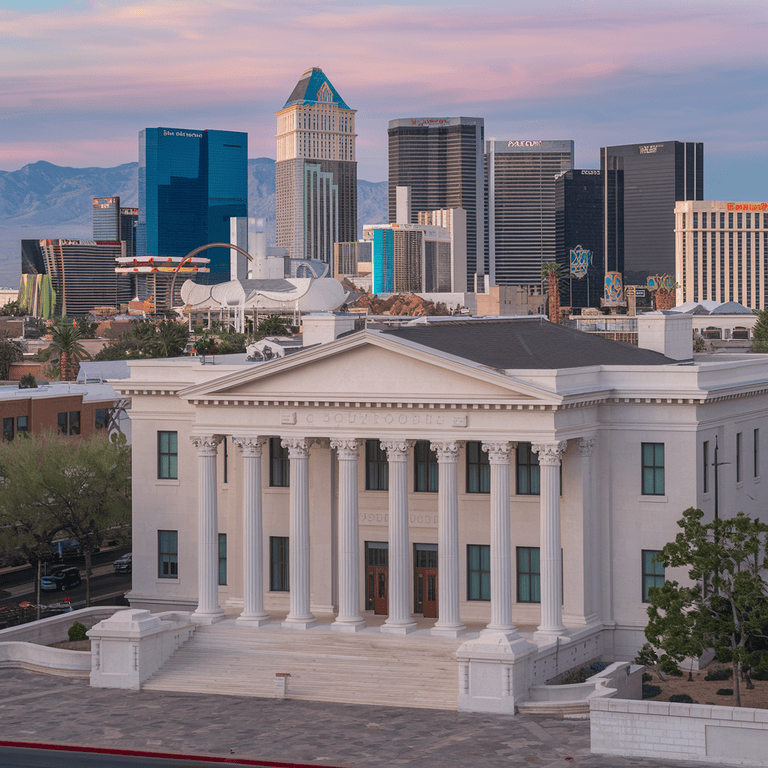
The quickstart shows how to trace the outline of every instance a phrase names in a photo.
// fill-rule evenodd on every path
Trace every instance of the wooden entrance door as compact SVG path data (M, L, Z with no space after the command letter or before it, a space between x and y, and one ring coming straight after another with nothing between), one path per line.
M423 544L414 544L414 612L423 614L424 618L438 618L438 573L437 564L438 560L437 545Z
M388 542L366 542L366 610L373 610L376 615L388 615Z

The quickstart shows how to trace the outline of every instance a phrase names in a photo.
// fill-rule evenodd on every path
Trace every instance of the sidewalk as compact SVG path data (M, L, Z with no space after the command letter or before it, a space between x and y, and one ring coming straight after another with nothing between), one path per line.
M669 768L671 763L651 760L593 756L589 752L589 721L560 720L547 716L495 716L452 712L221 696L89 688L86 681L67 680L14 669L0 669L0 740L7 740L194 754L362 768L366 766L397 766L419 768L496 768L500 766L572 766L582 768ZM689 762L673 764L678 768L696 768L705 764Z

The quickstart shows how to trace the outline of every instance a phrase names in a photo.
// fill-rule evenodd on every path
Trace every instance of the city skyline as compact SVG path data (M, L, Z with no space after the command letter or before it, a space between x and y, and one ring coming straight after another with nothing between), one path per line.
M275 11L240 0L222 2L100 3L45 0L10 1L0 13L0 34L4 38L2 76L7 110L0 127L0 169L11 172L39 159L71 167L109 167L137 159L137 130L147 125L200 125L249 133L250 157L275 157L274 114L300 71L319 65L357 108L359 178L379 181L387 179L387 122L409 116L477 115L485 119L487 139L546 139L566 135L575 140L575 168L597 168L600 146L675 140L705 142L707 160L705 197L713 199L762 199L768 160L768 141L761 131L768 109L764 83L767 57L761 35L767 23L764 6L750 0L722 7L714 3L611 5L602 0L578 8L559 0L539 4L534 12L490 1L479 15L464 2L394 2L363 7L345 0L323 8L302 1L283 4Z

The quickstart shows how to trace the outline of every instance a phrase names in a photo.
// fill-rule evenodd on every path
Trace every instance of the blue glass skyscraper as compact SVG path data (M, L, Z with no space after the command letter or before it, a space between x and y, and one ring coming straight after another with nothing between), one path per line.
M182 257L195 248L214 242L230 242L230 217L247 217L247 133L213 130L194 130L158 127L145 129L139 132L139 218L137 228L137 257ZM211 260L208 281L214 283L230 280L230 251L222 248L208 250L201 255Z

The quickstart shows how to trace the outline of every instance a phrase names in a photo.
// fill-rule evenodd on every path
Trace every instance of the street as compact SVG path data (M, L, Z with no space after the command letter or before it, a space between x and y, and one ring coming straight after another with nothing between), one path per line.
M92 560L91 599L95 602L127 592L131 587L131 574L114 574L112 563L123 554L130 551L130 546L122 546L101 551L93 555ZM6 569L0 573L0 608L10 605L16 605L25 601L36 603L34 588L34 570L30 567L15 569ZM78 587L61 592L41 592L41 605L60 604L67 595L75 608L84 607L86 594L85 571L84 558L77 558L64 564L78 567L83 581Z

